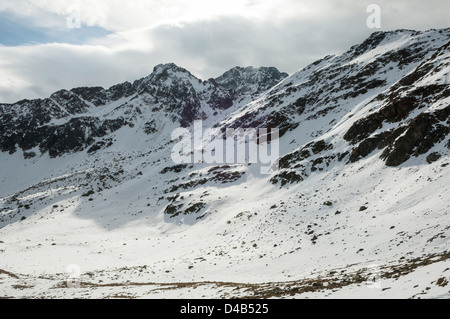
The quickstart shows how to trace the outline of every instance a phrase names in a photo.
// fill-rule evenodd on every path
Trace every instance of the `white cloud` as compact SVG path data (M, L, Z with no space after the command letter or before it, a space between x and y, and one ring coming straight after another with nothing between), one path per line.
M277 7L280 0L228 0L224 1L210 0L129 0L125 1L113 0L3 0L0 10L6 10L31 17L39 16L44 11L50 12L63 17L70 15L72 6L78 6L81 11L81 19L83 24L87 26L96 26L115 31L123 31L131 29L167 24L176 25L195 21L212 19L225 16L244 16L250 18L266 17ZM47 23L43 19L41 23Z

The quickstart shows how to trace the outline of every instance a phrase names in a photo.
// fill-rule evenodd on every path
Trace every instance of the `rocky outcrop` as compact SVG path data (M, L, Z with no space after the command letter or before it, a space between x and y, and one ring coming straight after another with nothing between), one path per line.
M250 95L259 94L270 89L289 75L289 74L280 72L274 67L262 67L258 68L250 67L244 68L240 67L236 67L226 72L221 76L215 79L215 81L223 90L231 93L231 95L235 97L239 95Z
M423 113L418 116L404 128L398 128L405 132L384 150L381 156L385 161L387 166L397 166L404 163L412 156L418 157L417 156L425 154L432 149L434 145L443 141L450 132L450 126L441 123L437 114ZM438 113L446 113L447 111Z
M447 135L450 129L448 125L449 112L449 106L433 113L423 113L414 118L409 124L401 124L396 130L388 130L369 137L372 133L383 128L383 122L399 122L404 119L417 107L414 98L410 97L406 97L392 103L367 117L354 123L344 136L344 139L355 145L350 156L350 162L355 162L367 156L375 150L387 148L380 157L386 161L386 165L391 166L397 166L403 163L413 155L418 156L426 153L436 144L443 140Z

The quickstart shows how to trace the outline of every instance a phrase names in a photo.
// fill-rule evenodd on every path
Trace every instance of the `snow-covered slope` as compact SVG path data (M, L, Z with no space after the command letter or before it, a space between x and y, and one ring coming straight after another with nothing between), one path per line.
M450 225L448 196L450 175L450 29L419 32L405 30L375 33L364 42L337 56L328 56L289 76L273 68L234 68L218 78L202 81L175 64L157 65L152 74L133 83L123 83L106 90L102 88L81 88L56 92L49 98L0 106L0 284L3 297L130 297L134 298L233 297L327 297L448 298L450 275L449 245ZM171 158L171 132L178 127L192 128L193 121L201 119L205 128L281 128L279 170L270 175L261 175L258 165L236 164L175 164Z

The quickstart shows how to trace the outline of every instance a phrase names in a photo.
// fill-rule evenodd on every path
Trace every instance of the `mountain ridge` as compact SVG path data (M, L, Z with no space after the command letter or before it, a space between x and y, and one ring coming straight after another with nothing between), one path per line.
M143 95L148 95L146 102L150 104L163 104L159 107L177 114L181 125L186 126L196 118L202 118L201 109L205 106L214 109L228 109L233 106L236 100L247 93L242 91L242 82L240 88L231 86L222 87L220 83L204 81L198 79L185 69L177 66L173 63L156 65L151 75L135 81L132 85L128 82L115 85L106 90L101 87L81 87L68 90L61 90L54 93L49 98L32 100L23 100L13 104L0 104L1 128L0 145L2 151L12 153L16 151L16 145L26 151L35 147L39 144L42 152L50 151L50 157L61 155L71 150L45 145L45 141L35 141L26 133L31 130L34 136L39 136L45 139L45 135L51 135L56 131L51 125L45 130L41 129L44 124L51 122L52 118L61 119L67 117L80 115L77 125L86 126L98 131L104 131L96 137L103 137L108 132L113 132L126 125L133 125L121 117L114 119L113 125L108 121L97 120L94 126L89 122L84 121L81 117L92 109L122 100L125 104ZM72 134L79 136L79 141L74 141L76 150L84 149L93 143L93 139L85 139L81 131L73 131L70 125L62 129L70 130ZM262 75L261 84L269 87L288 74L278 72L274 67L271 71L271 77ZM33 114L31 116L25 115L19 123L4 125L17 116L20 111ZM246 71L257 72L265 68L247 68ZM12 125L23 129L8 135L13 130ZM260 88L255 88L253 94L261 93ZM35 123L29 121L30 117L39 120ZM224 79L227 73L218 78ZM71 143L67 139L64 143ZM20 110L11 110L16 107Z

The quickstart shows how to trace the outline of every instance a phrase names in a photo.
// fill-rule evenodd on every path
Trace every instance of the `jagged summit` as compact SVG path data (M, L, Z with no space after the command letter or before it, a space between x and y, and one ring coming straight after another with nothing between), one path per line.
M215 79L216 83L228 90L231 90L239 94L258 94L271 88L289 75L287 73L283 73L272 67L259 67L261 68L249 67L244 68L240 67L235 67L225 73L221 76Z
M347 52L350 54L354 56L354 57L359 56L378 47L382 47L392 43L404 41L408 42L411 41L418 46L426 42L431 38L438 39L448 39L450 36L450 28L443 29L433 29L426 31L416 31L412 30L402 29L391 31L378 31L373 33L364 41L360 44L354 46Z
M181 77L194 78L198 81L201 81L198 79L187 70L184 68L180 67L174 63L167 63L165 64L161 64L157 65L153 68L153 72L147 77L146 78L154 81L163 80L172 77Z
M97 138L101 138L127 125L133 126L136 121L144 118L143 111L147 113L162 111L171 121L186 127L196 119L203 119L223 110L233 111L248 95L253 97L281 81L287 74L281 73L275 68L236 68L220 77L215 81L202 81L183 68L173 63L155 65L151 74L132 83L126 82L112 86L108 90L101 87L80 87L69 90L59 90L46 99L24 100L14 104L0 105L0 151L14 153L20 148L27 157L37 152L48 153L53 157L90 148ZM145 123L146 133L152 131L153 120ZM100 145L112 145L101 140ZM80 125L75 127L73 121ZM27 152L36 148L32 153ZM99 148L94 145L94 150Z
M156 65L153 69L153 72L156 73L162 72L166 70L172 70L176 71L189 72L183 68L179 67L179 66L172 62L168 63L164 63Z

